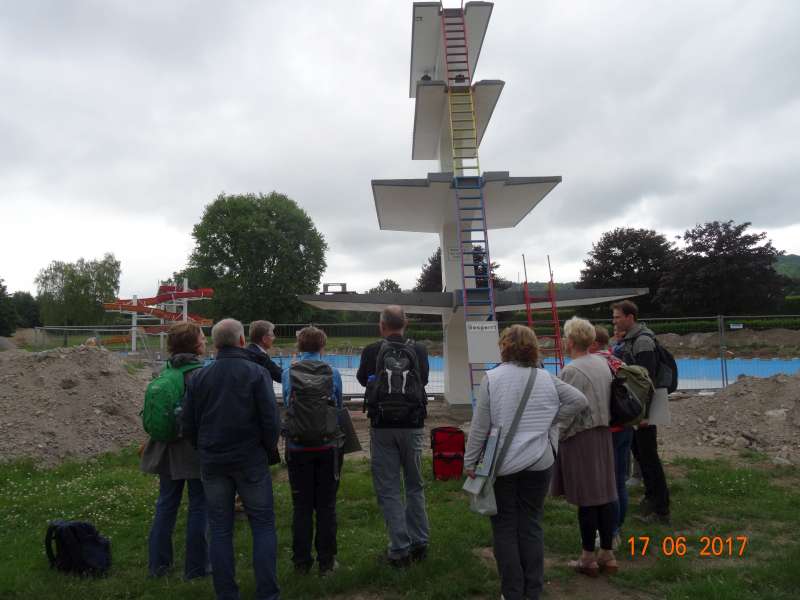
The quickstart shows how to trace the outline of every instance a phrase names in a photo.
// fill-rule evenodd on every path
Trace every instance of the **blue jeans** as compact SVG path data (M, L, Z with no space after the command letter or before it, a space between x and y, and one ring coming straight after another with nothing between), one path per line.
M184 573L185 578L189 579L206 575L207 571L208 557L206 534L207 523L206 504L202 483L199 479L181 480L173 480L166 476L160 476L159 493L155 513L148 540L148 568L151 576L160 576L165 574L173 564L172 538L185 483L188 483L188 502L186 537L186 551Z
M267 464L240 469L234 468L222 473L203 471L203 483L206 491L210 536L210 554L214 587L218 600L239 600L239 590L235 580L235 565L233 543L234 501L237 491L241 499L248 517L253 539L253 568L256 580L256 600L279 600L279 591L276 573L277 542L271 477Z
M617 432L612 432L612 440L614 448L615 470L617 493L618 498L616 502L616 507L617 519L614 534L618 535L624 522L627 511L628 503L628 495L626 482L629 466L631 446L633 438L633 428L627 426L623 431Z

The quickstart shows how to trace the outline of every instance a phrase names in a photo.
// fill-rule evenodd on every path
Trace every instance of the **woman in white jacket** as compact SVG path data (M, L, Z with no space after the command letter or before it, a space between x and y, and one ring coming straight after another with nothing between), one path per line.
M494 488L498 512L491 518L494 551L501 579L502 595L507 600L538 599L543 585L543 535L541 522L544 500L548 490L558 441L558 429L569 426L577 414L588 405L585 396L573 387L553 377L543 369L538 369L535 382L503 463L497 466L497 477ZM514 324L503 331L499 341L502 363L486 373L481 385L468 439L464 464L467 476L472 477L491 428L501 427L498 449L503 445L531 372L539 362L539 350L536 336L530 328Z

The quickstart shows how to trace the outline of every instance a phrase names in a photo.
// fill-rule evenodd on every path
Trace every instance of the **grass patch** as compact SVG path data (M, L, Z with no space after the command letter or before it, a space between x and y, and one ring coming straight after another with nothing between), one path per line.
M41 470L28 461L0 466L0 545L4 550L4 560L0 562L0 598L52 599L90 597L94 600L133 598L182 598L196 600L214 597L210 580L185 583L181 579L185 514L180 514L175 534L176 570L166 578L151 580L146 577L146 541L157 491L157 479L140 473L133 448L84 463L69 463L51 470ZM670 474L673 504L673 527L644 526L629 518L624 537L651 536L648 555L631 557L627 543L623 543L620 574L607 585L620 597L641 592L660 598L760 598L793 599L800 584L800 545L795 540L800 504L800 475L796 469L774 469L759 463L737 467L726 462L680 459ZM388 598L442 599L498 596L497 574L474 550L492 545L489 520L470 513L458 482L428 482L427 495L432 532L430 560L401 573L380 566L375 559L386 547L384 525L373 494L367 461L346 461L338 501L340 570L333 578L296 577L291 568L291 495L280 466L274 471L279 547L279 575L283 599L345 598L360 594ZM84 580L61 575L48 569L42 543L47 521L56 518L91 520L112 542L114 564L111 576L101 580ZM587 597L592 587L588 580L574 576L564 564L580 551L575 507L548 497L545 509L545 547L549 565L545 577L573 597ZM749 542L744 557L699 557L702 535L749 535ZM247 522L237 521L235 539L238 576L244 598L255 596ZM661 541L667 536L685 536L687 549L684 557L664 556ZM630 505L635 508L639 492L633 494ZM430 464L426 460L425 475L430 478Z

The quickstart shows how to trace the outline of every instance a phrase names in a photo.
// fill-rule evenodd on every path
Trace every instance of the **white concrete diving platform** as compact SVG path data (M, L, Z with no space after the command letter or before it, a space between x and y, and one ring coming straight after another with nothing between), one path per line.
M445 80L445 68L442 54L441 7L440 2L416 2L413 6L413 17L410 72L409 97L414 98L417 92L417 82L425 77L435 80ZM493 3L475 1L464 4L464 18L466 26L467 52L470 73L474 74L492 11Z
M456 213L453 198L453 173L439 173L429 173L427 179L372 180L373 196L380 229L385 230L417 232L440 233L444 227L455 225ZM508 172L485 172L483 176L483 188L487 229L510 228L516 226L561 180L561 176L529 177L511 177Z

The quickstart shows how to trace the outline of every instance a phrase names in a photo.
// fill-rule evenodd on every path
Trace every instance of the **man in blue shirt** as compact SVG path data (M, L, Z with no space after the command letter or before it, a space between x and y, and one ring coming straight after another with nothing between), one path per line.
M321 411L320 420L324 423L328 412L332 419L342 407L342 379L338 370L323 363L322 353L327 337L323 331L314 327L307 327L298 332L298 360L282 374L283 401L287 409L287 460L293 504L293 562L297 572L308 573L314 561L311 550L314 539L320 576L327 576L339 566L335 559L337 548L336 498L342 465L341 436L337 425L333 435L318 443L304 444L292 439L292 402L312 402L317 399L314 410ZM316 537L313 528L313 515L316 510ZM301 371L314 373L304 380ZM296 429L301 420L298 410Z

